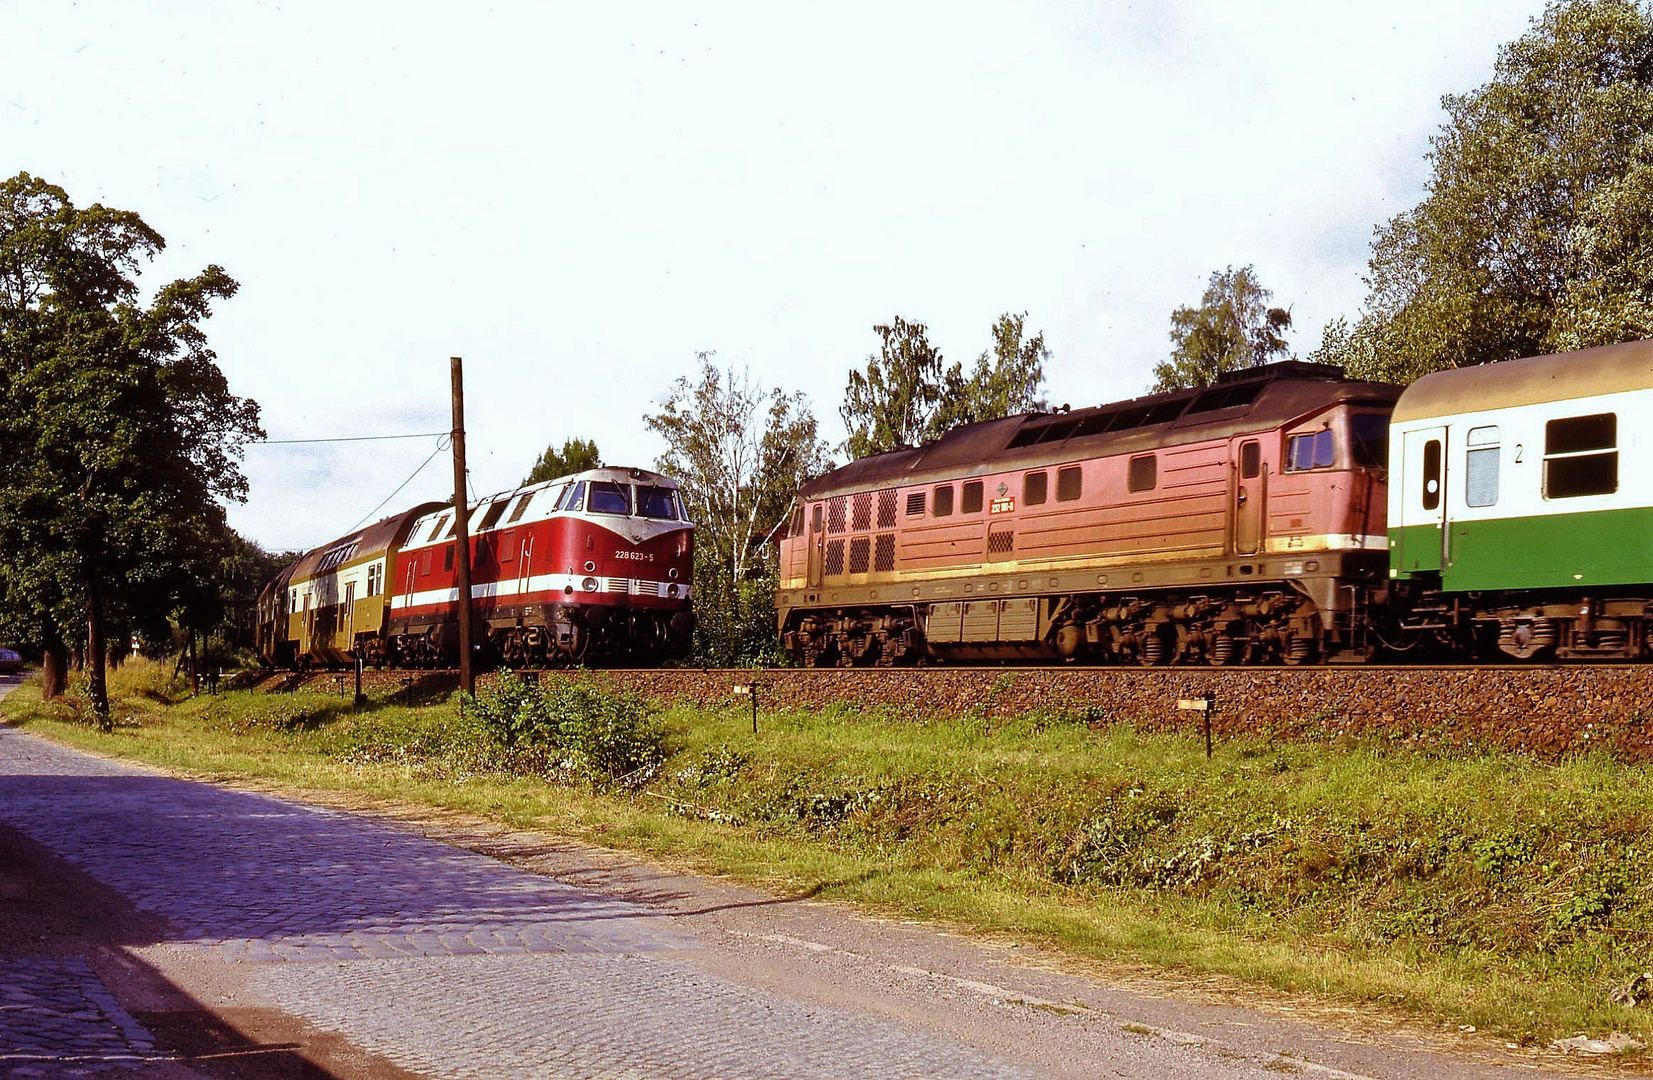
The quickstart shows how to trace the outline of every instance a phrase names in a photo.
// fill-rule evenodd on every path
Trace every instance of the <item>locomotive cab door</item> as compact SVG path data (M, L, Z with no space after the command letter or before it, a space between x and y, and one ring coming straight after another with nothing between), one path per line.
M825 536L823 526L824 505L818 502L813 505L809 519L807 580L810 588L821 587L823 575Z
M1392 538L1398 552L1393 563L1405 574L1441 571L1446 561L1447 520L1447 428L1440 426L1404 432L1403 441L1399 523L1391 523Z
M1247 555L1256 554L1262 547L1264 512L1267 493L1267 478L1259 441L1254 439L1239 440L1234 452L1235 474L1233 493L1234 549L1236 554Z

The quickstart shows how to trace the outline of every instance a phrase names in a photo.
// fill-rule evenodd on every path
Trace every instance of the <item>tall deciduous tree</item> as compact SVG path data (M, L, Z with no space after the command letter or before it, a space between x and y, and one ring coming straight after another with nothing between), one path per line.
M1355 323L1333 322L1314 358L1341 363L1359 375L1405 383L1431 371L1653 336L1653 14L1637 0L1563 0L1551 3L1522 37L1500 49L1493 80L1473 92L1442 98L1449 119L1431 141L1432 174L1424 201L1379 229L1373 245L1366 305Z
M559 451L553 444L548 446L522 483L526 486L599 467L601 460L597 445L593 440L572 438L565 440Z
M1232 266L1211 275L1198 307L1179 307L1172 313L1170 336L1173 348L1170 360L1156 365L1154 393L1210 384L1222 373L1260 365L1288 349L1282 333L1292 325L1289 310L1268 305L1273 293L1261 286L1251 265L1236 269Z
M817 422L804 396L758 386L747 371L718 367L711 353L701 353L699 375L679 378L660 411L644 417L645 424L664 438L668 446L656 467L679 480L695 523L697 648L703 660L721 665L752 659L773 639L773 579L763 573L759 555L763 541L783 521L799 485L830 467L826 445L819 439Z
M1004 313L991 328L992 345L981 353L968 376L958 362L947 365L940 351L927 340L927 326L895 317L890 324L874 326L881 339L880 352L868 357L865 369L851 371L840 411L849 432L844 449L852 459L931 441L958 424L995 418L1039 407L1044 378L1043 365L1050 355L1041 334L1025 336L1025 314Z
M147 306L138 301L138 267L164 247L163 238L132 212L74 205L64 191L24 172L0 184L0 442L9 457L0 481L0 577L8 604L23 608L59 674L74 623L84 627L90 696L100 723L109 723L104 681L105 621L117 611L132 625L184 604L195 582L220 556L228 532L220 499L245 499L238 454L245 441L260 436L257 405L232 394L200 327L214 301L234 295L237 285L219 266L161 287Z

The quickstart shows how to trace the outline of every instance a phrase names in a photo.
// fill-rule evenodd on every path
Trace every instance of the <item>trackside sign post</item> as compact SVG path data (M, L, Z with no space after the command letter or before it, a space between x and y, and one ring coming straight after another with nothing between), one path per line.
M1202 714L1206 756L1209 761L1213 756L1212 737L1212 715L1216 709L1216 700L1214 694L1202 697L1180 698L1177 703L1178 711L1195 711Z

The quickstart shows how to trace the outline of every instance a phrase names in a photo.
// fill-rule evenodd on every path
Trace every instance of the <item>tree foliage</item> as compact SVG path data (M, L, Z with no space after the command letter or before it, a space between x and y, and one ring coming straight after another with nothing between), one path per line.
M1170 339L1173 347L1170 360L1156 365L1153 393L1211 384L1221 374L1264 364L1288 348L1282 333L1291 326L1290 310L1268 306L1273 293L1261 286L1251 265L1212 273L1198 307L1178 307L1171 316Z
M868 357L865 369L851 371L840 411L849 433L843 449L853 459L934 440L956 425L1023 412L1039 406L1048 351L1042 334L1025 337L1025 314L1004 313L991 328L992 345L978 356L974 367L967 376L960 363L946 364L941 353L927 339L927 325L895 317L890 324L874 326L881 339L880 353Z
M219 266L162 286L148 304L139 303L138 267L164 247L164 240L135 214L94 205L77 209L63 190L22 172L0 184L0 440L8 465L0 479L0 583L8 611L59 663L77 623L84 628L93 703L101 720L108 720L103 686L104 630L107 619L139 631L162 632L175 607L201 601L202 586L226 552L229 533L220 499L244 499L246 486L238 465L242 443L259 435L257 404L232 394L200 327L214 301L232 296L238 286Z
M560 450L550 443L523 482L523 487L601 466L602 461L595 441L577 438L566 439Z
M1338 363L1363 376L1405 382L1435 370L1653 337L1653 14L1636 0L1564 0L1551 3L1522 37L1500 49L1493 80L1473 92L1442 98L1449 119L1431 141L1432 174L1424 201L1379 229L1374 240L1366 304L1358 320L1331 324L1315 358Z
M718 367L710 353L700 353L697 377L679 377L661 411L644 417L645 425L665 438L667 446L656 467L679 480L695 524L695 576L697 651L704 662L722 665L754 660L773 643L773 581L761 558L764 542L785 519L798 486L830 467L826 445L818 437L818 424L803 394L759 387L746 371Z

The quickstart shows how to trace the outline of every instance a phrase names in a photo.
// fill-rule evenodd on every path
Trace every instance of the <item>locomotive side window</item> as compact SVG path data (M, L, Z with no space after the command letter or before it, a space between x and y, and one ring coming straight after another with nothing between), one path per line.
M914 492L909 492L906 498L906 515L911 516L921 516L925 510L925 494L922 490Z
M1547 423L1543 482L1545 499L1565 498L1614 493L1618 485L1618 453L1616 447L1616 413L1606 413L1553 420Z
M620 515L630 514L630 498L629 485L624 485L613 482L595 481L590 485L589 511L593 513Z
M817 503L813 505L812 518L812 532L818 533L822 531L824 510L822 503Z
M1128 462L1127 491L1134 492L1153 490L1157 485L1157 459L1155 455L1150 454L1133 457Z
M1351 455L1355 465L1372 468L1386 468L1388 463L1388 419L1385 415L1365 413L1352 416L1350 420Z
M1494 425L1473 428L1468 432L1465 476L1467 505L1471 507L1494 506L1498 501L1500 440L1499 429Z
M477 532L485 531L495 526L498 522L508 504L508 500L500 499L491 504L476 528Z
M586 486L586 482L579 481L566 488L554 509L555 511L570 512L579 512L583 506Z
M983 502L983 481L968 481L962 485L960 512L966 514L978 513L982 510Z
M1255 441L1249 441L1242 444L1240 451L1240 475L1242 479L1253 479L1260 475L1261 469L1261 452L1260 443Z
M932 516L937 517L952 516L954 503L954 488L950 485L935 487L933 494Z
M448 546L444 548L444 570L452 570L454 567L455 551L453 546Z
M1317 432L1294 435L1289 438L1286 471L1305 471L1333 466L1335 460L1333 432L1328 428Z
M439 537L449 520L448 516L444 515L437 519L431 531L427 537L427 542L434 541Z
M1441 499L1441 480L1442 444L1440 440L1428 440L1424 446L1423 465L1422 509L1433 511L1439 507Z
M1057 473L1057 488L1056 497L1058 502L1073 501L1078 500L1082 493L1082 471L1080 466L1070 466L1059 469Z
M533 493L528 493L523 495L519 498L507 519L507 525L514 524L522 518L529 504L533 497Z
M1023 502L1027 506L1043 505L1047 501L1048 493L1048 472L1041 471L1024 474Z

